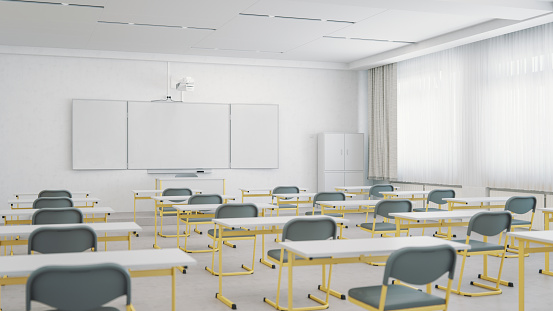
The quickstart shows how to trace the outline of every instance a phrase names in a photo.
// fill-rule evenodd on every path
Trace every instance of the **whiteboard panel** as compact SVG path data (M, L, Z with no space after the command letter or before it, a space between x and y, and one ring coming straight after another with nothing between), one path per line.
M73 169L127 169L127 101L76 100L73 100L72 123L72 147Z
M129 102L128 109L128 169L169 169L192 168L229 168L230 154L230 128L229 119L230 109L228 104L212 104L157 102Z
M256 104L231 104L231 168L278 168L279 162L279 114L278 105Z

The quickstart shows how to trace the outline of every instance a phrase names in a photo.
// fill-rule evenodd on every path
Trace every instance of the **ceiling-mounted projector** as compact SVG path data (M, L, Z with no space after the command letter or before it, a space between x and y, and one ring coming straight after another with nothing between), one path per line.
M194 91L195 83L194 84L194 79L191 77L186 77L181 81L176 84L176 89L180 91Z

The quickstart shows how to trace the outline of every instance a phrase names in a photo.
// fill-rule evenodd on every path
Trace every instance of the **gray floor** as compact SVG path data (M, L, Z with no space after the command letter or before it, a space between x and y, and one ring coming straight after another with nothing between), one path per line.
M257 240L255 272L253 275L223 277L223 294L237 304L238 310L275 310L263 301L263 296L274 300L276 293L278 269L271 269L259 263L261 240ZM205 271L204 267L211 264L211 253L198 253L191 255L198 261L197 265L189 268L187 273L177 277L177 310L231 310L214 297L218 289L218 278ZM518 310L518 259L506 259L502 279L514 282L516 287L511 288L502 286L503 294L481 297L463 297L452 294L449 306L450 311L473 310ZM171 310L171 285L169 277L132 278L132 302L137 310ZM539 268L544 268L544 254L532 254L526 261L526 310L550 310L545 301L553 286L553 277L537 274ZM384 268L362 264L334 265L331 288L344 293L353 287L381 284ZM316 290L321 278L321 267L302 267L294 270L294 307L313 305L315 303L306 297L309 292L323 298L323 293ZM224 261L224 271L239 271L241 264L251 265L252 255L252 241L238 241L236 250L225 246L223 251ZM24 285L2 287L2 310L24 310ZM479 292L483 289L469 285L471 280L477 280L476 276L482 272L482 256L474 256L467 259L462 288L467 291ZM144 231L131 242L134 250L152 248L154 227L145 225ZM330 310L363 310L348 301L331 297ZM189 241L190 248L195 249L205 248L211 241L204 235L193 234ZM344 232L345 237L350 238L369 237L368 233L351 225ZM176 240L172 238L160 238L157 243L163 247L171 248L176 246ZM496 275L500 258L490 257L490 275ZM110 242L107 250L125 249L127 244L123 242ZM364 216L354 214L346 216L355 224L364 222ZM456 227L454 231L461 239L465 238L466 229ZM284 278L281 301L286 304L286 278ZM26 248L22 246L13 248L16 254L26 254ZM274 236L267 239L268 248L277 248L277 244L272 241ZM47 310L42 305L35 303L32 310ZM462 257L458 256L457 272L459 272ZM121 300L116 300L113 305L122 306ZM420 235L420 230L414 230L411 235ZM443 295L443 291L433 290L434 294ZM206 231L212 226L204 225L201 230ZM175 230L175 226L167 226L167 231ZM446 285L445 277L437 282ZM427 230L426 235L430 235L433 231Z

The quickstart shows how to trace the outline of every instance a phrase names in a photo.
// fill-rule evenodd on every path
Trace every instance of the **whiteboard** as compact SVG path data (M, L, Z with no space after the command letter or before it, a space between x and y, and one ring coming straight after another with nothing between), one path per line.
M81 100L73 100L72 121L72 153L73 169L79 170L94 169L127 169L127 101Z
M171 102L128 102L128 169L171 169L194 168L230 168L230 106L226 104L215 104Z
M231 168L278 168L279 164L279 114L278 105L262 104L231 104Z

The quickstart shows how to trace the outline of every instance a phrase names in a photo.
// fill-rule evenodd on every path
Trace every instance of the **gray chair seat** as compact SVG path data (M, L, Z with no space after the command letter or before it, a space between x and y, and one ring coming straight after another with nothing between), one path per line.
M468 251L468 253L475 252L485 251L502 250L504 249L504 246L498 244L490 243L474 240L469 240L469 244L471 247ZM453 240L451 241L461 243L465 244L467 240Z
M211 229L208 230L208 235L212 237L214 236L214 232L216 231L215 236L215 238L219 238L219 230ZM253 237L256 235L227 235L223 236L226 238L230 238L235 237L233 238L240 237ZM223 231L226 233L231 232L242 231L246 231L243 229L224 229Z
M530 225L531 223L532 222L524 220L516 219L513 218L512 221L511 226L520 225Z
M92 310L89 311L120 311L120 309L113 307L102 307ZM62 311L64 310L54 309L52 310L49 311Z
M388 285L384 310L391 310L413 308L435 305L445 304L445 299L431 295L421 291L416 290L400 285ZM381 295L381 286L371 286L367 287L352 288L348 292L349 296L368 305L378 308Z
M297 208L298 206L294 204L282 204L278 205L275 203L272 204L276 207L274 208Z
M317 211L313 212L314 211L309 211L304 214L306 215L322 215L321 211ZM342 217L342 215L338 213L326 213L323 215L327 216L336 217Z
M442 212L447 210L436 208L428 208L428 212ZM413 211L418 212L425 212L427 211L426 208L413 208Z
M158 208L161 212L163 209L163 212L175 212L176 214L177 210L175 208L171 207L160 207Z
M396 225L392 223L376 223L375 226L374 231L389 231L396 230ZM359 226L369 230L373 230L373 223L363 223Z
M192 223L197 222L208 222L212 221L212 218L188 218L188 222Z
M267 253L269 257L276 259L277 261L280 260L281 250L279 249L272 249L274 250L269 250L268 253ZM287 263L288 261L288 252L284 250L284 254L283 263ZM296 255L295 260L304 260L304 258L297 256Z

